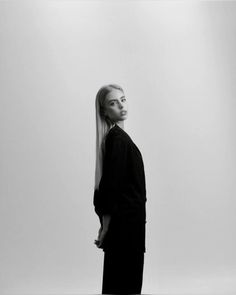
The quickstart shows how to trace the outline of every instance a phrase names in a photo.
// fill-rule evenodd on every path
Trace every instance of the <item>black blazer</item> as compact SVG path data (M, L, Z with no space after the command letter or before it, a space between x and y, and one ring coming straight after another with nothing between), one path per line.
M93 205L102 225L102 215L107 214L111 214L111 220L108 232L104 240L103 247L103 251L112 250L134 250L145 252L145 235L146 213L146 190L144 166L142 156L138 148L127 133L116 124L114 127L110 129L106 137L105 144L105 151L103 163L103 171L98 190L94 191Z

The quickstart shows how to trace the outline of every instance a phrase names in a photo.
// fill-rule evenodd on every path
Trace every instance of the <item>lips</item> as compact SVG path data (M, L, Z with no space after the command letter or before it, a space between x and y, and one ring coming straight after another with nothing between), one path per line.
M121 115L123 115L127 114L127 111L123 111L122 110Z

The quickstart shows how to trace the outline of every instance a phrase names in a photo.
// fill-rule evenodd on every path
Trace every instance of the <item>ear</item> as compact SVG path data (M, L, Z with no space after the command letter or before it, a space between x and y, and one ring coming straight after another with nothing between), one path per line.
M104 117L109 119L109 117L107 113L106 109L104 109L103 112Z
M100 107L100 114L102 117L106 117L105 109L102 107Z

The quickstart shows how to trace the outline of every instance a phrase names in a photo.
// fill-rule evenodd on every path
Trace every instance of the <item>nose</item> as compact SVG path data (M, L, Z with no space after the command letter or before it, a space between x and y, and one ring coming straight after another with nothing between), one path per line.
M123 109L123 103L119 101L119 108L122 109Z

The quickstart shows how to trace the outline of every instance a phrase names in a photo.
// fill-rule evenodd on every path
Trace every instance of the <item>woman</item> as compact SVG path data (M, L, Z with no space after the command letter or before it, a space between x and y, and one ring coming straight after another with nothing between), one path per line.
M96 136L96 163L94 196L93 203L101 225L98 233L98 237L95 243L97 247L103 249L104 255L102 294L141 294L143 275L144 255L145 251L146 195L145 178L144 167L141 153L129 136L124 130L124 120L127 119L128 109L126 100L123 89L119 86L114 84L110 84L102 87L98 92L96 98Z

